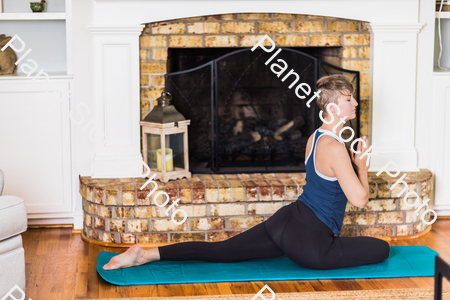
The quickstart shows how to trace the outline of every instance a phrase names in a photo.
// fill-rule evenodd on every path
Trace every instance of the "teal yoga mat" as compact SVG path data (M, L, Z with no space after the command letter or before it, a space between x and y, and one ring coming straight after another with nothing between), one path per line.
M160 261L123 269L109 270L101 269L110 259L119 253L100 252L97 261L97 271L104 280L115 285L171 284L186 283L219 282L275 280L341 279L348 278L379 278L402 277L434 276L434 262L437 252L425 246L391 246L389 258L381 263L368 265L330 270L317 270L302 268L285 256L277 258L228 263L218 263L195 261L178 262L174 261Z

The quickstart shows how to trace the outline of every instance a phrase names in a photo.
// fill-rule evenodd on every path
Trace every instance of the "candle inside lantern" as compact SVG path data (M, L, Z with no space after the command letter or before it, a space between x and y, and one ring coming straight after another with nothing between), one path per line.
M166 168L166 172L170 172L173 171L173 152L171 148L166 148L165 151L165 160L166 160L165 164ZM157 152L157 170L158 172L162 172L162 160L161 149L158 149Z

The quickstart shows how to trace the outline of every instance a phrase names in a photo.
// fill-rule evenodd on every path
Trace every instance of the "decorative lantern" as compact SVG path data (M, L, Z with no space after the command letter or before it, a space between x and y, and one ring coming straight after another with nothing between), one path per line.
M176 110L174 106L170 104L172 97L170 93L166 92L162 92L161 97L157 99L157 104L140 124L142 127L144 160L150 168L150 174L155 173L158 175L154 178L166 182L172 179L176 179L185 177L190 178L192 173L189 173L187 127L190 123L190 120L186 120L183 115Z

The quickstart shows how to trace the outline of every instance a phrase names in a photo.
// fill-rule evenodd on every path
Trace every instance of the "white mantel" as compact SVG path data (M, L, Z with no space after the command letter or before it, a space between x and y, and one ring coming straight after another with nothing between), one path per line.
M371 171L377 171L392 158L402 171L418 171L418 155L415 142L417 55L418 35L424 24L418 22L419 10L418 1L408 0L313 1L169 1L140 1L96 0L93 6L94 22L89 25L93 41L94 103L93 103L96 128L100 128L96 138L92 177L122 177L139 176L142 170L139 137L139 112L140 108L139 89L139 37L144 23L187 17L226 13L251 12L269 12L320 15L367 21L371 37L371 99L372 106L371 132L374 156L371 162Z
M419 0L290 0L286 1L262 0L199 0L195 1L157 0L136 0L132 1L122 0L96 0L94 4L95 24L129 25L168 20L187 17L229 13L251 12L258 13L287 13L319 15L367 21L371 22L390 23L417 22L419 15Z

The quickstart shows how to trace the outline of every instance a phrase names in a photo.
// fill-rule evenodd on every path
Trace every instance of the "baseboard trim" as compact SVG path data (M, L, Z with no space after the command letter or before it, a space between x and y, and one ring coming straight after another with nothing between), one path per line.
M27 222L29 226L40 225L68 225L72 226L74 222L73 221L73 217L67 218L61 217L53 218L47 217L49 218L43 217L45 218L31 218L29 214Z
M73 228L73 224L41 224L37 225L33 224L31 224L26 227L34 229L45 228Z

